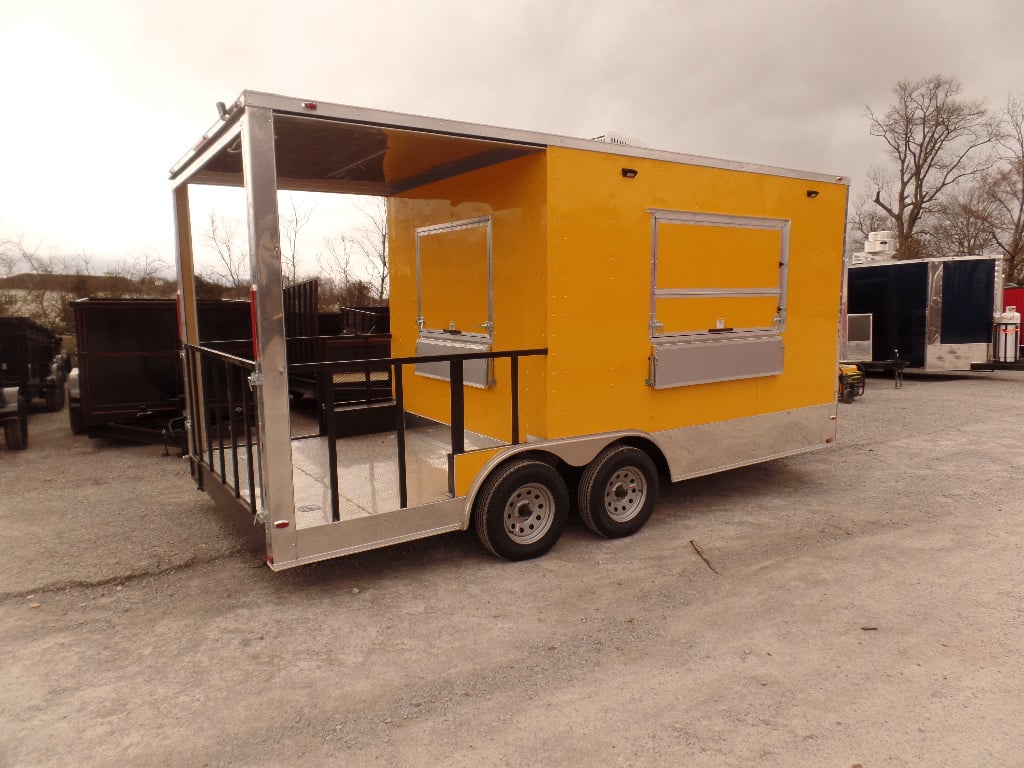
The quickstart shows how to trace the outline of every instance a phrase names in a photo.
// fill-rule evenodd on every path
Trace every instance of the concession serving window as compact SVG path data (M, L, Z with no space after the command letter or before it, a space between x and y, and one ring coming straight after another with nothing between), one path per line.
M789 239L789 220L652 209L650 332L652 347L648 384L656 389L781 374L783 369L783 332L785 324Z
M419 333L416 345L416 356L490 352L493 344L494 316L492 256L492 221L490 216L485 216L416 229L417 296ZM465 362L464 381L466 386L488 387L494 384L490 360L482 359ZM416 364L416 374L446 380L450 377L448 363L425 362Z

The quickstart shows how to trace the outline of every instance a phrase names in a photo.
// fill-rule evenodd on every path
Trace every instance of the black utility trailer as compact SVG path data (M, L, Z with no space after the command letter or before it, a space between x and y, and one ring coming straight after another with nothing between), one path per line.
M68 355L60 351L61 339L49 329L26 317L1 317L0 322L0 386L7 388L16 387L19 395L29 406L35 398L43 400L48 411L60 411L65 402L65 385L70 367Z
M184 429L183 420L184 396L177 304L173 299L101 299L89 298L72 302L78 342L78 366L71 374L69 414L72 432L93 437L112 437L143 442L183 444ZM252 356L250 303L246 301L200 300L198 304L199 334L206 344L230 354Z

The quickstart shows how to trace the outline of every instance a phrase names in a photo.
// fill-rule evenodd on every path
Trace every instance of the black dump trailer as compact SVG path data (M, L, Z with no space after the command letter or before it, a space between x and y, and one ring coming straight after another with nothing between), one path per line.
M345 308L336 312L319 311L319 287L316 279L286 286L283 291L287 353L289 364L289 394L297 404L305 398L314 398L320 436L328 434L327 420L333 413L338 435L348 436L390 430L395 422L393 387L390 365L372 362L391 357L390 312L388 307ZM367 361L348 370L327 374L315 372L316 364L327 362Z
M61 339L54 332L26 317L1 317L0 322L0 384L4 387L17 387L20 395L29 406L33 400L39 399L45 402L47 410L58 411L63 408L65 401L65 384L70 367L70 357L61 351Z
M182 364L177 305L174 299L101 299L89 298L72 302L75 319L78 349L78 366L71 375L69 412L71 428L75 434L170 444L182 446L184 439L183 417L184 401ZM198 304L199 335L203 343L234 355L252 357L250 304L246 301L200 300Z
M1002 292L1002 259L997 256L875 261L848 267L847 274L847 317L842 360L858 363L868 370L913 369L928 371L962 371L989 360L992 354L993 319Z

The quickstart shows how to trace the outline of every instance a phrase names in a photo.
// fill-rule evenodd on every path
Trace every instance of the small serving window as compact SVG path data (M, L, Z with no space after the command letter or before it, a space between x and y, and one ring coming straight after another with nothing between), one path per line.
M419 334L416 347L417 356L459 353L490 352L492 347L494 325L492 255L492 222L490 216L486 216L416 229L417 294ZM471 386L486 387L493 383L490 362L486 360L466 362L464 383ZM416 374L449 380L448 364L423 363L416 366Z

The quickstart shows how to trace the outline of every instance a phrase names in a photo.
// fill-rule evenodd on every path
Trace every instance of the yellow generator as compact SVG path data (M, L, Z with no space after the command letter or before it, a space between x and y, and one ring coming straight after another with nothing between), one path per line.
M625 146L245 92L172 170L178 226L178 258L192 473L197 483L259 539L276 569L474 526L486 549L513 561L543 554L559 539L574 501L586 526L600 536L619 537L639 531L653 511L659 485L820 448L835 440L837 351L848 179ZM276 193L283 189L386 197L391 310L390 357L359 360L322 354L314 363L289 360ZM200 343L196 335L194 270L188 200L190 184L244 185L248 199L254 333L252 360ZM362 405L385 410L389 430L358 434L337 427L354 409L333 395L340 383L364 378L393 396ZM307 424L289 400L289 378L300 374L316 382L318 424Z

